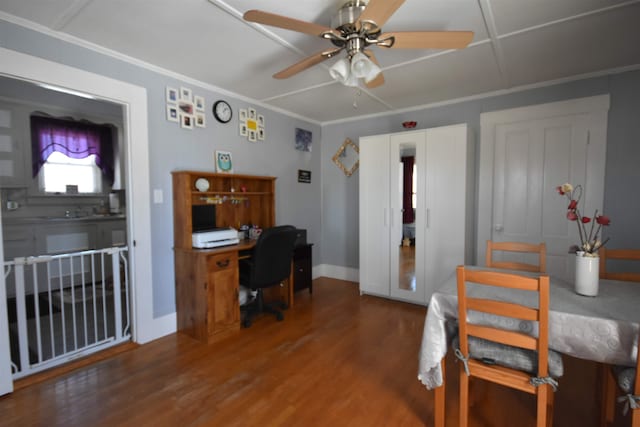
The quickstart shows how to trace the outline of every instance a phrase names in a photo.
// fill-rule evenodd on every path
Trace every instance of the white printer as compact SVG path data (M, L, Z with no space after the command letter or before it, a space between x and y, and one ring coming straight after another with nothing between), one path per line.
M231 227L225 228L218 228L202 231L192 233L192 246L195 248L212 248L229 245L238 244L239 242L237 230Z

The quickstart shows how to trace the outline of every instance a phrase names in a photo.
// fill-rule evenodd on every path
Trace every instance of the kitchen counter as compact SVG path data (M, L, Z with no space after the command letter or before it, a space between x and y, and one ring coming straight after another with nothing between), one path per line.
M118 220L122 220L126 219L126 215L120 214L115 215L107 214L97 214L95 215L79 216L75 217L57 216L22 217L3 217L2 220L3 225L43 224L60 223L90 222L94 222Z

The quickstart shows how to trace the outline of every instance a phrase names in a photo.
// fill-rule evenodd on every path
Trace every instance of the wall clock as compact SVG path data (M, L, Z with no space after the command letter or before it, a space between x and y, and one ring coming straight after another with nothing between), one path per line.
M214 103L212 110L214 116L219 122L223 123L227 123L231 120L232 116L232 110L230 106L227 102L223 100L219 100Z

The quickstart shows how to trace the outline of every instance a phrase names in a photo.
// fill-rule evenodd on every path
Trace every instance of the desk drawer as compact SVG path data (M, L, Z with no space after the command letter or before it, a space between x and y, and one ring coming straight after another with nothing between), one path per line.
M237 252L230 252L210 256L207 263L209 268L209 272L217 272L226 270L230 268L238 268L237 263L238 263Z

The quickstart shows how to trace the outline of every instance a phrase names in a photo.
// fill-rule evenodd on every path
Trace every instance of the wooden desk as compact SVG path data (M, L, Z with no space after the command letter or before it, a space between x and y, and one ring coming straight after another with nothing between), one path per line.
M216 342L240 330L239 285L239 271L238 266L239 252L252 249L255 245L255 240L243 240L239 244L209 249L175 248L176 306L178 331L206 343ZM293 268L291 274L284 287L274 287L268 290L266 297L272 299L279 298L291 308L293 304Z

